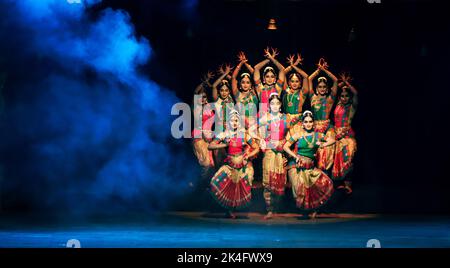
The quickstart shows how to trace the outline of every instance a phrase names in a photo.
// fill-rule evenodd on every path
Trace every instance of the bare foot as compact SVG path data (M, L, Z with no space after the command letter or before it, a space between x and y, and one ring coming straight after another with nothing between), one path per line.
M352 188L351 187L347 185L346 187L345 185L346 194L351 194L352 192Z
M338 189L342 189L345 190L346 195L347 194L351 194L352 192L352 190L351 185L347 184L343 185L340 186L336 188Z
M317 212L315 211L311 213L310 216L311 219L315 219L317 216Z
M271 212L269 212L264 216L264 220L272 219L273 217L273 213Z

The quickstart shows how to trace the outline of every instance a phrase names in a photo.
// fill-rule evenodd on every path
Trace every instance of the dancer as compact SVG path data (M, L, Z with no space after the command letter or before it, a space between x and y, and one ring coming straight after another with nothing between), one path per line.
M297 54L297 58L294 62L294 56L290 55L287 59L288 59L289 66L284 70L287 75L293 68L294 72L290 73L288 77L288 86L285 90L286 93L283 98L283 105L285 113L290 114L298 115L302 113L303 105L309 91L309 86L308 77L307 73L297 66L299 64L303 61L300 54Z
M289 65L285 70L286 74L290 72L293 68L294 72L290 73L288 77L288 86L285 90L285 93L283 99L283 106L286 113L291 115L295 117L301 117L304 102L306 98L309 91L309 86L308 75L301 69L296 65L301 64L302 60L301 54L297 54L297 59L294 61L295 56L291 55L287 58ZM296 166L295 158L288 156L288 162L287 171L289 179L292 180L290 178L294 172L291 169L295 168ZM288 141L292 134L301 131L303 125L299 124L295 124L290 130L287 134L286 139ZM294 152L297 152L298 148L294 147Z
M244 116L245 129L249 129L257 123L257 115L258 97L253 87L251 78L254 70L249 63L244 53L240 52L238 55L239 63L234 70L232 76L232 91L238 105L240 114ZM238 83L237 77L243 65L250 71L240 74L239 86Z
M296 169L292 169L296 172L291 178L292 189L293 197L295 198L297 207L306 211L312 211L310 216L314 218L316 214L316 210L326 202L331 196L333 192L333 181L320 169L315 167L314 162L316 151L320 148L324 148L334 143L333 137L327 136L319 132L315 132L313 127L314 121L312 111L304 111L302 119L303 130L293 135L283 146L284 151L291 156L296 159ZM294 153L290 148L293 144L297 144L298 148L298 152Z
M224 66L220 66L219 71L218 71L220 75L214 83L212 87L212 92L214 103L215 116L217 116L215 119L215 134L217 135L224 131L226 127L227 116L230 110L234 108L234 102L230 94L230 85L229 81L225 79L231 70L231 66L227 64Z
M194 128L192 132L194 153L196 156L200 165L204 168L203 172L205 173L210 168L214 166L214 162L213 158L212 151L208 150L208 146L211 141L213 137L212 132L212 124L207 124L212 120L208 120L214 116L214 115L211 109L208 109L207 87L208 88L212 87L209 81L213 76L212 72L207 71L209 72L204 76L201 84L199 84L195 90L194 101L193 99Z
M234 108L234 102L231 96L230 92L231 90L229 81L226 78L231 70L231 66L227 64L224 66L220 66L219 71L218 71L220 75L213 85L212 95L215 102L214 103L212 108L215 114L214 119L214 134L215 136L219 135L225 131L227 124L229 112ZM222 163L225 159L226 155L226 151L224 149L220 150L214 150L213 156L214 154L215 163Z
M283 146L285 142L285 136L290 127L297 123L298 117L293 118L289 115L284 114L280 112L281 106L281 99L277 93L272 93L269 98L269 113L260 119L260 133L260 148L264 151L263 166L263 176L264 198L266 203L267 213L264 218L268 219L272 218L279 202L284 193L286 184L286 167L287 161L283 153Z
M332 170L332 179L338 181L343 181L345 185L340 185L337 189L344 189L348 195L352 192L351 181L349 174L353 167L353 161L354 155L357 149L357 145L354 132L351 126L351 123L357 108L358 103L357 92L356 88L350 84L351 77L345 74L341 74L342 83L340 84L342 91L340 95L339 100L334 112L334 123L336 135L336 148L333 167Z
M325 134L329 138L334 139L335 133L329 118L330 118L330 113L336 97L338 82L338 78L328 70L328 65L322 57L319 61L317 70L310 75L309 80L309 84L311 85L309 95L311 102L311 107L315 122L315 131ZM330 146L319 148L316 155L318 168L328 172L333 164L334 152L334 145L330 145ZM317 86L315 92L313 90L313 81L320 71L323 71L326 75L333 80L333 84L331 88L331 92L329 92L328 82L327 78L322 76L317 79Z
M271 48L272 49L266 48L264 51L266 59L255 66L254 73L254 79L260 103L262 104L260 108L260 112L263 117L268 110L269 102L269 98L272 93L276 93L280 96L285 78L284 68L281 64L275 57L278 55L278 50ZM263 74L263 81L261 84L260 75L261 77L260 71L268 62L272 62L279 70L278 77L278 81L274 68L268 66L264 69Z
M240 124L240 114L235 110L230 111L230 128L218 135L208 148L212 150L227 148L227 157L223 166L219 169L211 180L211 192L213 196L219 204L228 209L228 216L231 218L236 218L233 212L237 209L244 207L250 203L251 199L251 189L253 178L253 167L249 159L259 152L259 148L256 142L254 142L250 136Z

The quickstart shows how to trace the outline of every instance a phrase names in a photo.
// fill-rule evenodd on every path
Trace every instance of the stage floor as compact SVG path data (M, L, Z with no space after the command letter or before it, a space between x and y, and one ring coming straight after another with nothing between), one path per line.
M77 239L82 247L96 248L123 247L171 248L246 247L268 248L287 247L345 247L362 248L367 246L368 239L378 239L382 247L405 247L409 248L420 247L450 247L450 216L402 216L366 214L321 214L315 219L302 219L298 214L280 214L277 218L267 221L262 219L263 215L258 213L240 213L235 220L223 218L223 214L198 212L173 212L157 215L135 215L128 217L114 217L65 221L61 219L50 222L22 218L0 217L0 247L37 247L64 248L69 239Z

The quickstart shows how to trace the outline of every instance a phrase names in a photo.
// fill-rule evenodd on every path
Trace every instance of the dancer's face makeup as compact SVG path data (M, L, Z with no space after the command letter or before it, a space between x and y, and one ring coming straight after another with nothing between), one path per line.
M271 71L269 71L265 74L264 79L266 84L271 85L275 83L275 78L276 80L275 74Z
M232 129L235 130L239 127L239 118L236 116L235 116L231 118L230 123Z
M324 95L327 94L328 88L326 83L324 82L319 82L317 87L317 91L320 95Z
M246 76L242 78L241 81L240 86L241 84L241 89L246 92L246 91L250 90L251 86L251 82L249 77Z
M298 77L296 76L292 76L290 80L289 81L289 85L291 89L296 90L300 87L300 81Z
M224 85L220 88L219 95L220 93L220 98L222 99L226 99L229 95L230 92L228 87L225 85Z
M270 101L270 111L273 113L278 113L280 110L281 106L281 102L276 98L275 98Z
M308 130L312 130L313 128L313 119L311 117L307 116L303 121L303 125L304 129Z
M350 97L348 92L344 91L341 94L340 99L341 103L345 104L349 103L349 101Z
M207 103L207 95L204 93L202 93L201 96L202 97L198 99L200 100L198 101L200 105L203 105Z

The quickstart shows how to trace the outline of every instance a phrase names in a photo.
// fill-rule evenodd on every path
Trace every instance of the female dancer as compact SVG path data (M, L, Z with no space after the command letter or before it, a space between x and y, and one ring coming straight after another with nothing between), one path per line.
M293 118L289 115L284 114L280 112L281 106L281 99L277 93L272 93L269 98L269 112L263 117L260 120L260 133L265 133L260 138L260 147L264 150L263 167L263 175L264 197L266 203L267 213L264 218L269 219L273 217L273 214L279 200L284 193L286 182L286 167L287 161L283 154L283 146L285 142L285 136L290 127L297 123L298 117Z
M208 146L212 139L212 124L208 125L209 119L214 116L211 110L207 108L208 100L206 90L212 86L209 81L213 76L212 72L208 72L204 77L201 84L196 87L193 103L194 124L194 128L192 132L194 153L196 156L200 165L205 168L204 173L209 168L214 166L214 162L213 158L212 151L208 150Z
M232 91L237 103L238 103L240 114L244 115L245 128L248 129L256 124L257 113L258 97L252 85L251 77L254 72L254 70L250 65L244 53L241 51L238 55L239 63L233 72L232 77ZM244 64L249 71L249 73L245 72L240 75L239 87L237 77Z
M285 70L286 75L290 70L294 69L295 71L291 73L288 77L288 86L285 90L286 94L285 92L283 99L283 106L286 113L295 116L300 117L302 112L304 102L306 98L309 91L309 86L308 75L301 69L297 65L301 63L303 59L301 58L300 54L297 54L297 58L294 62L294 56L292 55L288 57L288 61L289 65ZM288 156L288 164L287 169L288 177L291 178L295 172L292 169L296 167L295 158ZM296 124L288 133L286 137L286 141L290 138L293 133L301 131L301 124ZM298 148L294 148L294 152L297 152Z
M219 74L222 74L218 78L214 83L212 87L212 93L214 101L215 101L211 107L214 112L214 134L215 136L219 135L225 131L227 124L229 112L234 108L234 103L232 98L230 94L230 84L228 80L226 80L227 75L231 72L231 66L226 65L224 66L220 66L219 70ZM213 154L216 164L223 162L226 156L226 152L225 149L218 149L220 150L215 150Z
M278 93L280 96L283 86L285 75L284 68L279 61L274 58L279 54L277 50L272 48L270 53L269 47L264 50L267 59L255 65L254 74L254 80L259 98L260 102L262 105L260 108L260 112L263 116L268 110L269 102L269 98L272 93ZM261 68L271 61L279 69L278 78L277 82L277 77L273 68L269 66L264 69L263 74L263 83L261 83L260 78L260 72Z
M315 131L325 134L328 137L334 139L335 133L330 121L329 116L335 100L337 91L338 81L335 75L328 70L328 65L323 58L321 58L318 65L318 69L309 77L310 91L309 93L311 102L311 108L314 116L315 124ZM324 148L319 148L316 155L318 168L327 171L330 169L333 163L334 153L334 145L323 147ZM313 92L312 88L314 78L318 75L320 71L324 72L333 80L333 84L330 95L327 82L327 78L323 77L319 77L317 81L317 86L315 92Z
M297 60L294 61L294 56L292 55L288 57L289 66L285 70L285 74L289 73L293 69L295 70L288 77L288 87L285 89L286 93L283 98L283 103L284 111L289 114L296 114L298 115L302 113L303 105L309 91L308 75L301 69L296 65L301 64L302 60L303 60L299 54L297 54Z
M212 93L214 102L215 114L217 117L215 121L215 134L217 135L224 131L226 127L227 116L234 105L234 102L230 94L230 85L229 81L225 79L231 70L231 65L225 65L225 67L221 66L219 70L220 77L215 81L212 87L213 88Z
M218 135L208 148L213 150L216 149L227 148L227 157L223 166L219 169L211 180L211 192L213 196L219 204L228 209L228 216L232 218L237 218L233 213L234 210L248 205L251 200L251 187L253 179L253 168L249 159L259 152L259 148L256 142L254 142L244 128L240 127L240 114L235 110L230 111L230 128Z
M351 127L351 123L357 107L357 89L350 84L351 78L342 73L341 77L342 83L340 84L342 89L339 100L334 112L334 121L336 136L336 148L334 160L334 164L332 170L332 176L333 180L344 180L344 185L339 186L338 189L344 188L349 195L352 192L351 181L348 175L353 166L353 158L357 148L354 131Z
M291 177L293 196L295 198L297 207L304 210L314 210L311 216L313 219L317 213L314 211L326 202L331 196L333 192L333 182L322 170L315 167L314 162L316 151L320 148L324 148L336 142L332 137L327 137L323 134L319 132L315 132L313 127L314 121L312 111L304 111L302 121L303 131L294 134L283 146L284 151L291 156L296 159L296 167L294 176ZM294 153L290 148L296 142L298 147L298 152Z

